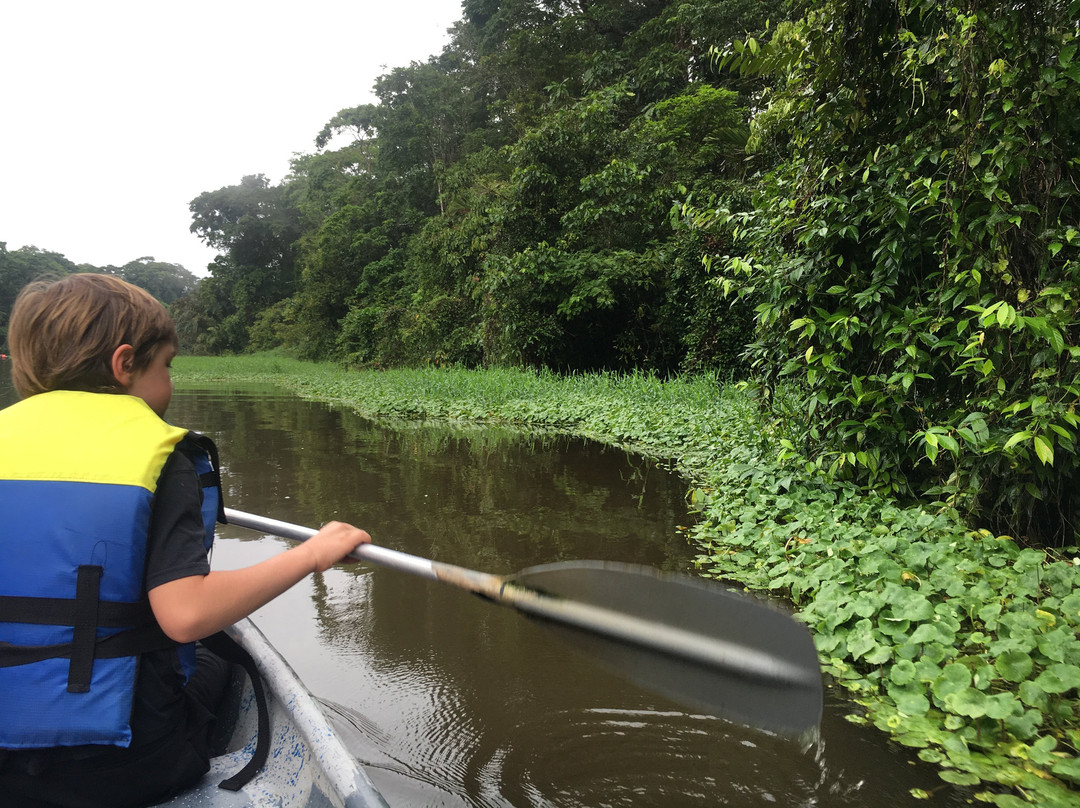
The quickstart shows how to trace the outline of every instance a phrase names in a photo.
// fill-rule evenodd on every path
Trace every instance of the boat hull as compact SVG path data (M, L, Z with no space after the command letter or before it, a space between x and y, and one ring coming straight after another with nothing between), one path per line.
M235 792L220 789L218 784L243 768L254 751L257 733L257 719L253 692L247 682L234 694L236 719L224 753L212 759L209 773L194 787L164 804L170 808L198 808L223 806L235 808L387 808L387 804L336 734L319 704L289 665L250 620L243 620L228 631L256 659L266 691L270 717L271 745L266 765L247 785Z

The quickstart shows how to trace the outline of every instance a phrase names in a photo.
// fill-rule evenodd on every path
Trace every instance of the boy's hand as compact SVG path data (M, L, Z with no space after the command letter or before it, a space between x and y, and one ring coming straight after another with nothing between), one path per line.
M346 523L332 521L323 526L314 536L304 542L303 547L309 549L315 563L314 572L321 572L346 558L349 553L362 543L371 543L371 537L367 532Z

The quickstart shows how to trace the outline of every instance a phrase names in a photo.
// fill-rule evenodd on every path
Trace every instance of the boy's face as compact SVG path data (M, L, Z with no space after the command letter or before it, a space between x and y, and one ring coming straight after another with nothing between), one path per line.
M131 381L125 391L126 393L143 399L157 415L163 418L170 402L173 389L170 369L171 363L177 352L176 346L166 343L159 348L148 366L144 369L133 374Z

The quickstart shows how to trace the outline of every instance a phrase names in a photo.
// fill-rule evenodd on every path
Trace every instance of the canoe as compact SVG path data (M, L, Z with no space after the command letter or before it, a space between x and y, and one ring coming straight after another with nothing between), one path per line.
M218 784L242 769L251 757L255 747L257 732L257 715L253 690L245 675L243 687L236 687L231 713L236 715L224 753L212 759L210 772L193 788L163 804L172 808L328 808L387 808L387 804L337 735L318 702L283 658L250 620L243 620L227 632L242 645L255 660L263 679L270 715L271 743L266 765L250 782L235 792L221 789Z

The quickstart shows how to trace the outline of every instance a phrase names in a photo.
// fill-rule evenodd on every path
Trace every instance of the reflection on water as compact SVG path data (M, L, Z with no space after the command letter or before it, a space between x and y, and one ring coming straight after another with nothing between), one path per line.
M879 734L844 721L845 704L828 704L820 738L810 749L685 710L594 665L536 622L461 592L389 570L356 565L313 576L255 614L258 625L327 706L333 719L391 806L857 806L960 805L957 796L941 789L930 803L910 798L909 788L937 789L936 774L885 743ZM600 558L686 571L693 553L676 527L687 522L683 481L639 457L565 437L433 426L380 427L342 408L298 400L264 388L177 391L169 420L208 433L220 445L229 506L313 527L336 517L368 528L378 544L495 574L557 560ZM286 542L227 527L221 529L212 564L220 569L246 565L280 552Z

